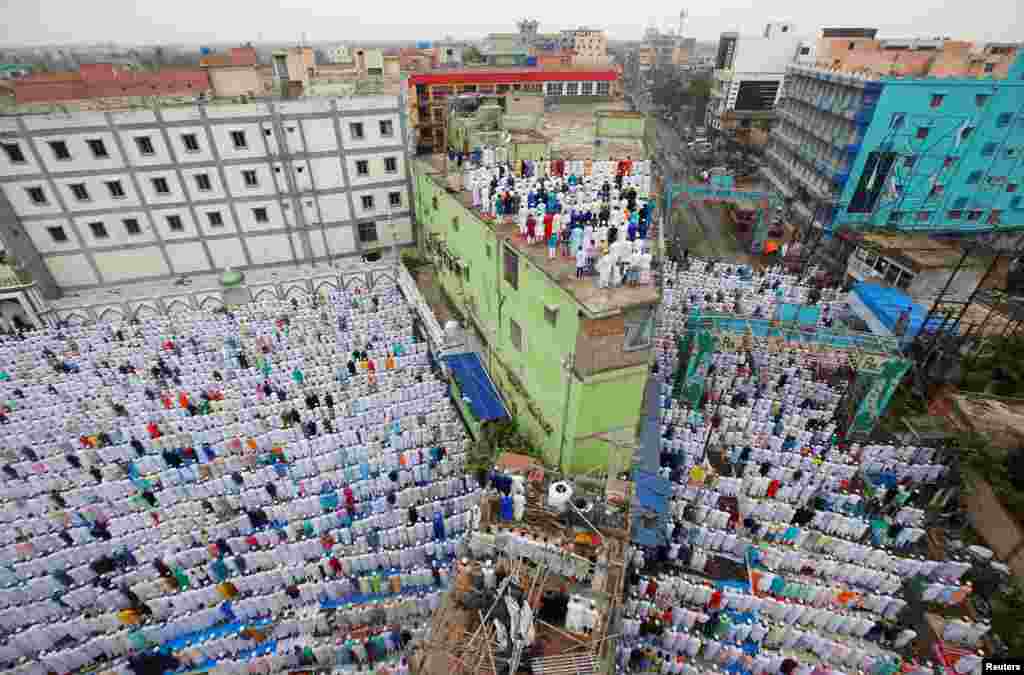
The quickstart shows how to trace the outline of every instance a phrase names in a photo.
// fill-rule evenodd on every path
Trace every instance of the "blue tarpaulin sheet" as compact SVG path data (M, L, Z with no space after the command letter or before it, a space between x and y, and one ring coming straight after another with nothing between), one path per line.
M790 321L799 320L800 325L810 327L816 326L822 309L818 306L807 306L788 303L784 303L777 306L776 314L776 318L782 321Z
M509 416L489 376L486 372L477 354L471 352L442 357L442 361L449 367L457 383L462 396L466 400L474 417L481 422L505 418Z
M632 473L632 479L635 485L636 503L633 509L632 541L643 546L655 546L667 544L668 502L673 490L671 482L654 473L635 468Z
M864 305L872 312L885 327L891 331L895 328L901 314L908 306L911 311L907 328L904 334L907 338L916 336L920 332L928 313L927 309L917 304L904 292L899 289L861 281L854 286L853 291ZM929 329L933 331L938 329L941 323L941 319L933 318L930 323Z

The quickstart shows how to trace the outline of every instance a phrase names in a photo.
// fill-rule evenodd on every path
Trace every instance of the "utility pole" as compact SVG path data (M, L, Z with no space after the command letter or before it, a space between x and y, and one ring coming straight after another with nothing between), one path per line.
M396 227L393 216L393 210L389 194L386 209L386 219L387 227L391 237L391 248L394 264L396 268L399 266L400 262L398 251Z
M449 174L448 149L449 135L449 124L453 107L453 99L452 92L449 93L444 102L445 112L443 122L443 145L441 149L444 165L444 174L447 187L447 181Z
M708 448L712 437L715 431L714 420L718 417L724 396L720 396L717 402L711 419L707 420L708 424L708 431L704 442L699 460L700 463L704 463L707 457Z
M562 418L559 463L560 470L565 474L565 452L567 420L571 393L572 377L573 371L575 364L575 353L569 353L561 362L562 369L566 375L566 387Z

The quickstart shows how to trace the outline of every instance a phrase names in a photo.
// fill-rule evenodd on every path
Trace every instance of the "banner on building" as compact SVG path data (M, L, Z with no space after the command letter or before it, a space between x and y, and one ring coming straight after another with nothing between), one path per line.
M911 364L909 360L865 353L854 366L858 374L858 379L869 378L873 379L858 407L857 412L849 428L849 434L868 434L873 431L878 421L885 411L896 389L909 369Z
M694 409L699 408L704 393L706 377L715 351L716 338L709 330L701 328L694 334L690 346L691 353L688 362L683 391L683 398Z

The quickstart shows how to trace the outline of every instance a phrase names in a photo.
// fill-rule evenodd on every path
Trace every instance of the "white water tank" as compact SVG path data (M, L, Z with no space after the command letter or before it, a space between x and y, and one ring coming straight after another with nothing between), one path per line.
M458 322L454 320L448 320L444 327L446 342L450 344L459 342L460 332L460 326Z
M569 501L573 495L573 488L567 481L558 481L549 485L548 502L549 506L560 513L564 513L567 510Z
M568 631L576 633L581 632L584 608L582 600L579 596L574 594L570 598L567 608L566 620L565 625Z

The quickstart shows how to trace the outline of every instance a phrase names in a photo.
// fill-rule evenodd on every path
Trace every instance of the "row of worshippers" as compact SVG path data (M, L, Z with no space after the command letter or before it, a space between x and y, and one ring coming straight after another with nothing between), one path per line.
M403 393L422 390L435 380L424 353L412 349L392 307L406 306L396 286L382 292L383 304L343 294L324 307L244 306L227 315L199 313L118 326L103 323L27 332L23 340L0 340L0 398L11 401L4 430L22 434L23 458L9 458L0 477L0 495L15 511L4 510L0 544L4 581L0 597L0 621L11 632L0 648L0 659L11 673L64 672L100 659L106 672L128 672L138 651L229 620L232 605L239 614L250 605L272 615L297 609L319 611L322 598L308 590L319 584L332 592L390 599L438 587L470 519L465 480L454 482L463 463L465 438L450 402L430 389L421 407ZM275 410L296 417L291 401L305 401L301 416L333 408L334 429L311 436L275 423ZM431 435L450 452L408 444L418 416L433 420L441 433ZM230 649L220 672L239 672L252 657ZM335 379L332 360L360 364L344 384ZM57 371L35 366L46 362L45 349L75 366ZM323 313L338 328L338 336L323 336ZM375 359L384 364L377 375L366 365ZM136 634L153 636L136 644L125 637ZM239 363L247 352L261 363ZM435 421L434 405L448 414ZM167 394L173 378L179 393ZM71 627L88 620L82 632Z
M713 517L719 510L733 508L723 494L736 495L736 489L722 485L738 481L695 466L684 483L685 509L673 504L674 521L668 525L669 545L648 556L637 550L633 558L639 570L655 559L685 566L647 579L631 575L633 590L625 604L624 639L619 656L624 671L640 665L660 667L662 672L678 672L696 656L755 675L772 674L779 660L791 655L793 672L806 672L820 666L881 674L904 659L900 653L916 636L916 630L903 626L897 617L907 601L869 592L869 583L887 576L876 569L880 565L890 571L887 594L901 590L904 578L924 578L925 602L959 605L972 587L959 581L971 566L959 560L926 560L920 557L901 557L869 544L860 544L822 533L788 539L793 525L775 524L751 507L771 503L778 493L769 490L768 500L740 500L740 508L718 523ZM734 585L709 583L706 576L693 576L686 567L714 577L721 566L709 564L719 550L749 559L758 595ZM961 645L975 649L990 626L960 622L945 632ZM931 449L872 446L870 456L898 455L930 462ZM785 517L806 525L811 520L799 514L836 506L816 497ZM770 536L755 545L742 543L742 532ZM855 447L842 455L847 459L867 459L870 454ZM905 511L907 493L901 485L893 502ZM975 671L981 658L967 661L963 673ZM863 560L868 567L834 562L837 555L840 560ZM859 503L846 492L838 496L846 506ZM817 584L808 584L806 576L817 571L821 575ZM794 570L802 576L771 573L766 570ZM913 661L902 662L904 672L915 665ZM828 583L838 578L845 581L828 589Z
M555 235L554 242L568 242L572 239L574 230L582 230L579 235L583 241L597 240L609 245L621 238L631 241L647 238L650 225L652 208L650 203L645 203L638 209L611 212L606 204L596 214L592 208L579 210L574 207L567 213L560 213L561 205L557 207L555 212L543 213L526 210L518 213L517 220L521 237L530 244L539 243L551 244Z
M820 311L815 318L816 325L825 328L832 327L843 310L846 294L837 286L821 287L808 281L810 274L798 275L790 274L780 266L771 266L757 271L744 264L716 262L689 256L683 264L665 260L663 272L665 283L665 315L680 317L688 315L693 311L732 314L758 319L776 319L776 307L784 304L820 307Z
M576 176L582 178L593 176L626 176L637 175L646 176L651 174L651 162L647 160L633 160L630 156L620 160L606 160L584 159L573 160L559 159L523 159L513 163L508 160L508 150L504 147L486 147L470 153L449 152L449 159L458 162L460 167L467 162L472 166L494 167L499 166L504 170L523 178L539 176Z
M649 598L651 608L662 608L661 588L677 587L690 569L713 578L732 560L747 560L761 596L728 597L728 586L706 586L706 577L695 577L694 588L704 587L706 594L687 593L693 609L631 614L637 603L627 603L626 640L619 653L622 666L660 667L663 672L682 672L697 654L735 672L761 674L809 672L822 667L885 674L901 666L899 651L917 635L900 625L896 617L907 602L899 596L905 578L922 577L928 602L955 606L971 593L971 584L960 581L970 566L956 559L930 560L894 552L920 542L923 495L913 483L931 486L943 473L931 448L837 445L833 418L843 387L826 373L841 373L844 361L833 352L766 353L718 352L702 371L711 394L681 402L685 388L670 384L681 358L676 321L662 319L658 335L662 407L662 476L675 482L665 544L636 555L639 569L651 561L677 568L634 591ZM729 275L685 280L711 291L743 284ZM707 464L706 457L721 448L734 476L719 475ZM958 632L967 646L987 629L982 625ZM782 279L777 270L754 283L776 283ZM853 637L838 641L829 634L853 630ZM861 495L857 485L871 484L868 495ZM877 519L887 521L887 527L875 527ZM917 666L903 662L905 673ZM973 659L964 673L979 665Z
M650 176L632 175L600 178L580 177L572 174L565 178L545 175L519 179L502 165L480 167L466 171L463 175L463 188L472 194L472 202L475 207L494 216L517 218L524 237L529 215L543 222L547 216L561 215L560 224L574 226L580 222L628 227L631 223L638 228L649 224L652 206L640 197L650 193ZM543 241L547 241L551 233L547 231ZM539 222L536 226L538 240L540 226Z

